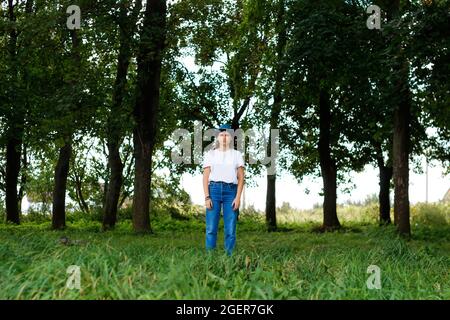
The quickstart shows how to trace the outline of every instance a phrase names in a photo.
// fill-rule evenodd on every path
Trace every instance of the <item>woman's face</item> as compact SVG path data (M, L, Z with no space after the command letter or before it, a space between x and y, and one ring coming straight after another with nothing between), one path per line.
M229 146L229 145L231 141L231 137L230 133L226 131L223 131L219 133L218 136L219 145L222 147L224 147Z

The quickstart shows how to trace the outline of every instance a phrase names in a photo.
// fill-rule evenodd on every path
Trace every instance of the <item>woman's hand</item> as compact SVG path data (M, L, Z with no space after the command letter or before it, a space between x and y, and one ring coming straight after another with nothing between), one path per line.
M207 199L206 201L205 199L205 205L207 209L212 209L212 201L211 199Z
M236 197L233 201L232 205L232 209L235 211L239 209L240 205L240 198Z

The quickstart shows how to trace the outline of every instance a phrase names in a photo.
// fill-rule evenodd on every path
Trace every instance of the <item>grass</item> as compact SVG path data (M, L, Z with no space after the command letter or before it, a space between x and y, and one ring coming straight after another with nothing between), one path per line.
M379 227L368 219L354 222L347 221L341 231L321 234L312 231L317 226L317 222L286 222L280 225L282 232L266 233L261 219L242 214L238 226L237 247L232 257L226 256L223 249L223 232L219 233L218 250L208 253L204 251L204 223L201 218L179 221L160 214L153 221L154 235L133 235L129 219L121 222L114 231L100 232L100 222L85 220L72 220L65 231L49 231L50 221L26 222L19 226L0 224L0 299L446 299L450 299L450 231L447 214L440 211L426 207L413 208L413 238L407 241L398 237L393 226ZM67 276L66 270L71 265L78 265L81 271L81 290L75 290L66 288ZM369 276L367 269L370 264L381 268L381 289L368 289L366 283ZM78 242L69 246L62 244L59 240L63 235Z

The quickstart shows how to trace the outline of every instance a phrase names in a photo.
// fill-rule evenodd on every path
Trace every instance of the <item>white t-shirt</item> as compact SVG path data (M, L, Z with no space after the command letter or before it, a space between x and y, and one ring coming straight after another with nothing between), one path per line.
M211 167L211 171L209 177L209 181L220 181L237 184L237 170L240 166L245 167L243 156L241 152L234 149L230 149L226 151L221 151L218 149L208 151L204 156L203 163L203 168Z

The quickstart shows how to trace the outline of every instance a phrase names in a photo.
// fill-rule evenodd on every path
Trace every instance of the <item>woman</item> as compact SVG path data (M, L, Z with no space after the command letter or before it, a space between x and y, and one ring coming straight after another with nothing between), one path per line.
M236 223L240 205L240 199L244 183L244 162L242 153L234 149L232 143L232 136L226 129L231 129L230 125L221 125L219 128L219 133L216 140L216 148L206 153L203 162L203 185L205 197L206 217L206 249L210 250L216 247L217 234L221 208L223 205L224 233L224 244L227 254L231 255L235 246L236 238Z

